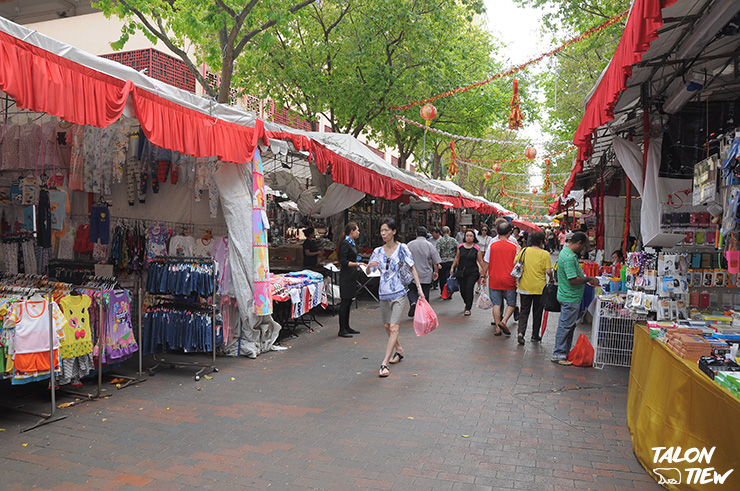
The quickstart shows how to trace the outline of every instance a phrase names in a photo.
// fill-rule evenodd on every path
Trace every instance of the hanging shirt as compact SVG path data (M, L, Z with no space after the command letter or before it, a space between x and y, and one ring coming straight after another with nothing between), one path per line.
M202 257L211 257L213 253L214 243L213 237L207 239L204 237L195 240L194 251L195 256Z
M4 328L15 328L15 357L14 362L16 370L29 373L47 371L51 370L49 352L50 347L48 302L42 296L32 299L14 303L4 321ZM53 346L55 353L55 368L58 367L58 351L60 338L64 338L64 325L67 321L56 303L52 301Z
M91 299L85 295L68 295L59 300L59 304L67 321L64 327L64 331L65 335L60 344L60 355L61 359L75 358L91 353L93 349L91 329L89 315L89 310L91 303Z
M49 189L49 196L51 204L51 226L52 230L64 230L65 218L70 209L67 191L57 189Z
M171 238L169 246L169 256L177 256L192 257L194 254L195 239L191 236L178 235Z
M146 255L148 263L156 256L167 256L167 249L166 245L170 235L170 230L162 225L158 224L148 228L146 234L147 234Z

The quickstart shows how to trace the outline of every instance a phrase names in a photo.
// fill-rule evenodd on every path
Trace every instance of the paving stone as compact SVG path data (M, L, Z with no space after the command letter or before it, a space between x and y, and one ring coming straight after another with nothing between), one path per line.
M145 382L119 391L105 386L113 396L58 411L67 418L24 434L18 430L34 423L36 418L10 413L1 415L3 450L0 466L4 489L154 489L158 491L198 489L317 489L322 490L385 489L409 491L517 489L661 489L634 458L626 422L628 369L608 367L599 370L554 366L549 360L554 342L557 315L551 315L543 343L518 346L514 338L493 336L489 313L475 309L471 317L463 317L459 296L446 303L433 296L431 303L440 317L440 327L426 336L415 337L410 319L401 325L401 340L407 355L386 380L376 377L387 337L378 318L378 304L364 300L351 314L353 325L363 333L350 339L337 338L337 316L318 314L325 327L310 333L299 327L299 337L285 341L286 351L267 353L255 359L218 358L219 372L195 383L190 368L164 370ZM30 385L22 388L0 385L1 400L20 399L31 409L47 411L49 402L46 387ZM135 372L135 359L120 367L123 372ZM86 382L85 391L94 391L94 384ZM591 335L588 326L576 330Z

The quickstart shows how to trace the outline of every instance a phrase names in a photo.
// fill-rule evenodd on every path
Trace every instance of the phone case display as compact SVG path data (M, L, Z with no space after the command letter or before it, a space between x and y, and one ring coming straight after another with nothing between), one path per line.
M688 319L690 297L689 268L688 256L684 254L673 254L648 252L629 253L626 260L628 289L625 307L638 314L655 313L657 320L682 319Z

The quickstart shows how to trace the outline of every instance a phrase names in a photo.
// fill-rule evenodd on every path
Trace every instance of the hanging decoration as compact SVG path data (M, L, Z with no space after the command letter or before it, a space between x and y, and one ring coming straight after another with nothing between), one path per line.
M492 175L490 171L486 171L484 174L484 178L487 180L489 180L490 179Z
M547 141L529 140L525 141L488 139L472 137L454 134L435 128L427 127L422 123L407 118L400 114L396 114L395 118L400 121L429 131L435 133L457 140L463 140L478 143L487 143L507 145L518 145L522 146L535 144L544 146L549 145L556 145L571 144L571 141Z
M529 203L529 208L528 206L529 211L533 211L533 200L530 196Z
M525 153L526 158L530 160L534 159L536 157L537 153L536 149L535 148L530 146L531 147L526 148Z
M520 99L518 89L518 80L514 78L513 85L513 95L510 103L511 111L508 122L508 128L515 131L519 129L523 126L523 116L520 107Z
M533 187L532 190L532 194L537 194L538 190L536 187Z
M496 173L500 172L501 168L501 165L497 163L492 166L492 170Z
M437 110L435 106L431 104L425 104L420 110L420 115L425 121L425 126L428 127L430 126L431 122L437 115Z
M455 141L451 141L450 144L451 153L450 158L450 162L448 168L448 174L452 177L454 177L458 171Z
M589 29L585 31L580 35L570 39L558 47L520 65L503 72L494 75L484 80L469 85L464 87L460 87L428 98L412 102L403 106L390 106L391 110L403 111L415 106L433 102L439 99L470 90L487 84L499 78L512 75L524 69L528 66L539 62L548 57L555 55L569 46L582 41L624 19L628 16L629 11L627 10L609 19L600 25Z
M504 163L521 162L531 160L529 157L526 157L526 150L525 152L525 157L509 159L484 160L482 159L466 159L466 162L485 163ZM575 150L576 148L575 146L571 146L566 149L551 153L544 156L545 157L551 157L569 152ZM560 173L558 174L551 174L554 175L562 175L566 173ZM536 150L532 149L535 151L535 157L536 155ZM566 172L569 176L570 172Z

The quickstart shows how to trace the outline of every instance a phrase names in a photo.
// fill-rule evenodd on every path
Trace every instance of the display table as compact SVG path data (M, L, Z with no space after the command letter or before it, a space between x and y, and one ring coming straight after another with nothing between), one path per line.
M289 330L292 334L297 336L293 328L300 323L304 324L312 331L314 322L320 323L311 315L307 322L303 319L304 315L309 313L314 307L321 306L325 308L328 304L325 285L323 278L320 274L310 271L305 271L283 275L274 275L271 279L271 288L274 311L273 317L283 327ZM303 272L315 276L313 277L301 276Z
M647 326L639 324L635 327L634 344L628 391L627 420L634 452L643 467L661 484L668 489L682 490L697 489L740 489L740 400L700 371L697 363L681 359L662 343L650 338ZM667 447L660 451L661 458L669 447L680 447L680 458L688 449L709 450L716 447L709 463L705 461L687 462L654 461L655 447ZM723 485L701 484L696 472L689 469L712 469L708 475L713 478L715 471L721 476L734 469L727 477ZM677 478L680 471L680 485L665 481Z

